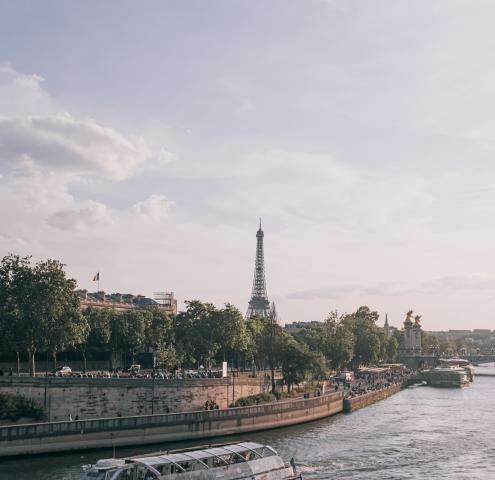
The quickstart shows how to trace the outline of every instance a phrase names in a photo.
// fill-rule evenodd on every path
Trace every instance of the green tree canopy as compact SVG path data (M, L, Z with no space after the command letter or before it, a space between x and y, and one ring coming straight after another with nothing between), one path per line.
M376 324L379 317L377 311L372 311L366 306L361 306L355 313L344 316L343 321L352 332L355 340L353 358L352 362L355 367L375 363L380 360L382 349L382 344L380 335L380 331Z
M46 260L32 265L30 257L21 257L14 255L8 255L1 260L0 267L0 288L2 300L1 314L3 318L2 323L9 322L8 329L8 335L15 347L27 352L30 359L30 373L35 376L35 353L39 350L51 351L53 355L62 349L73 345L78 341L82 332L72 325L81 323L79 311L79 298L75 292L76 283L74 279L68 279L63 269L64 265L56 260Z
M294 339L291 335L283 334L279 339L277 349L277 355L280 362L283 377L289 392L294 384L298 384L311 377L316 377L322 375L325 370L324 363L322 356L310 351L308 347Z
M155 305L147 308L150 318L146 325L144 346L146 350L155 352L157 363L166 368L176 368L180 363L174 344L175 340L172 318L161 308Z
M175 319L174 327L178 349L184 357L185 361L191 365L197 365L210 366L213 359L217 354L220 349L220 341L217 334L216 321L218 317L218 313L213 304L207 303L203 303L197 300L193 300L186 302L186 310L178 314Z

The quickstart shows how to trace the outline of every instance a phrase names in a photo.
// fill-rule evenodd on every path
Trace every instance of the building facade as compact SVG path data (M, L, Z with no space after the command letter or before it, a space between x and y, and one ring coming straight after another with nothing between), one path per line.
M126 294L116 293L108 294L102 291L91 293L86 290L79 290L76 292L80 297L81 310L88 307L97 308L112 308L118 311L123 311L151 306L155 305L165 310L167 314L173 316L177 314L177 301L174 296L174 292L161 292L155 293L155 297L159 295L158 299L148 297L141 295Z

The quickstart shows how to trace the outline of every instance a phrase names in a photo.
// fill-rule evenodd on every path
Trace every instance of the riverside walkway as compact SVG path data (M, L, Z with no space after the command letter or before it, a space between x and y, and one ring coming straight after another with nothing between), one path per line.
M18 425L0 427L0 457L35 454L131 445L138 445L208 438L275 428L302 423L327 417L343 411L343 396L341 391L306 399L295 399L254 406L182 413L111 418Z

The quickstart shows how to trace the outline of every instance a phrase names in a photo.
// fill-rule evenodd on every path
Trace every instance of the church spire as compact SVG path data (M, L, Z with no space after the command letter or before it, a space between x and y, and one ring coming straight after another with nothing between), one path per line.
M388 315L386 312L386 315L384 325L384 330L385 336L387 339L390 338L391 334L391 331L388 320Z

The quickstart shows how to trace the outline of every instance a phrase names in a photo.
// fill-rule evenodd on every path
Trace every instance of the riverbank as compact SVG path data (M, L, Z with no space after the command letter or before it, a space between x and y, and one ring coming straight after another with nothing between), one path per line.
M133 416L20 425L0 427L0 457L73 451L91 449L195 440L266 430L309 422L344 412L348 413L365 407L397 393L405 386L402 382L387 387L344 399L341 391L311 398L290 399L278 402L253 406L170 414Z
M382 389L374 391L350 398L343 399L343 411L346 413L350 413L354 411L365 407L375 403L379 401L389 397L400 391L404 388L404 383L398 383Z
M241 407L216 410L171 414L57 422L0 427L0 457L71 451L131 445L139 445L209 438L265 430L307 422L331 416L343 411L343 399L342 392L334 392L329 394L306 399L296 399L249 407Z

